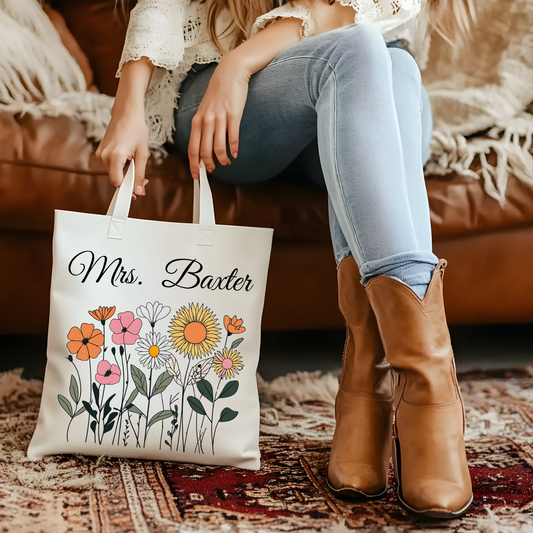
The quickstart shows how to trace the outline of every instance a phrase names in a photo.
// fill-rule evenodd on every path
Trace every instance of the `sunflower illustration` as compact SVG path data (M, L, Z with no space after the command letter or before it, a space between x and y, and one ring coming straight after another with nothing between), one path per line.
M231 379L242 370L243 366L242 359L238 352L232 349L225 348L214 357L213 367L215 372L219 378Z
M221 330L215 316L211 310L203 305L197 304L190 304L188 307L184 306L178 311L171 321L171 326L169 332L174 348L186 356L189 356L201 358L209 354L220 340L221 336L220 334Z

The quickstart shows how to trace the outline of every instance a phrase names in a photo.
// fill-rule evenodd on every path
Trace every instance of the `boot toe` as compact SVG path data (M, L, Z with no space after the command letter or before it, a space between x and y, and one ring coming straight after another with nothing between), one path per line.
M471 491L464 488L452 482L431 480L433 481L420 482L417 487L407 493L403 491L401 499L405 506L414 512L436 517L457 516L463 514L467 510L472 499Z
M341 491L346 492L352 491L367 497L375 497L383 494L387 487L386 478L386 474L376 472L371 466L354 463L340 463L334 468L330 465L328 472L328 483L333 492Z

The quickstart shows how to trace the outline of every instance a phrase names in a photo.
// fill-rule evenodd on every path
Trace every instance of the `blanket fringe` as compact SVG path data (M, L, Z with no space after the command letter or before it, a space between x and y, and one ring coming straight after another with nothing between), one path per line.
M64 116L76 119L83 123L86 129L87 138L99 142L103 137L111 117L111 109L115 98L103 94L84 91L64 93L59 96L40 103L13 102L8 104L0 104L0 110L12 114L29 115L37 119L44 117L55 117Z
M437 130L433 134L430 159L426 167L426 175L445 175L455 172L478 179L483 179L484 189L488 195L495 199L503 207L505 203L506 191L510 173L529 185L533 186L533 156L531 152L533 145L533 114L524 112L506 121L501 121L489 131L486 136L468 139L459 134L451 134ZM496 166L490 164L487 157L491 151L496 153ZM472 164L478 156L481 167L476 171L471 170Z
M0 0L0 83L0 101L5 104L38 102L57 97L64 92L76 92L86 90L86 83L82 70L63 45L56 30L37 2L33 0Z

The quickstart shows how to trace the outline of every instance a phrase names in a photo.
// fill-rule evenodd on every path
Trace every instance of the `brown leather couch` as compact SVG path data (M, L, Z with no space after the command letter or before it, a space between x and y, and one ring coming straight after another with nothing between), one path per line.
M86 140L82 123L66 117L35 119L31 116L0 115L0 333L44 333L47 328L51 266L51 244L54 208L99 213L105 212L113 192L103 166L94 155L95 146ZM445 286L445 296L449 321L456 324L522 322L533 322L533 189L514 178L510 177L506 205L503 209L485 193L480 182L468 177L454 176L445 178L430 177L427 181L436 254L449 260ZM326 196L323 191L300 185L274 182L248 187L234 187L213 183L217 223L273 227L275 232L263 323L264 329L326 329L344 327L337 303L335 265L329 239ZM64 0L55 4L88 60L95 84L102 93L113 94L118 83L114 76L126 30L113 16L114 0ZM161 165L149 164L148 173L150 180L147 197L133 202L132 217L189 222L192 216L192 183L185 161L172 154Z

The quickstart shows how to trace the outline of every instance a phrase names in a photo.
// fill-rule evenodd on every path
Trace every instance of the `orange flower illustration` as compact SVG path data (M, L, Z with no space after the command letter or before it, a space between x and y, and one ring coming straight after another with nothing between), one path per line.
M99 321L104 325L106 321L114 315L116 308L115 306L111 307L106 307L100 306L99 308L93 311L89 311L89 314L95 319Z
M67 337L71 341L66 345L71 354L76 354L77 359L84 361L88 361L89 357L95 358L100 354L101 350L100 346L102 346L104 342L104 337L99 329L95 329L93 324L83 323L80 328L76 327L71 328Z
M240 334L245 332L247 330L242 326L243 320L241 319L237 319L237 315L232 318L230 318L227 314L224 318L224 326L230 335L233 334Z

